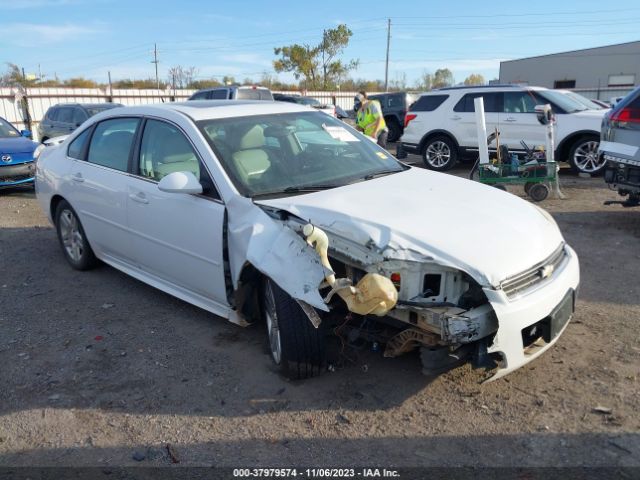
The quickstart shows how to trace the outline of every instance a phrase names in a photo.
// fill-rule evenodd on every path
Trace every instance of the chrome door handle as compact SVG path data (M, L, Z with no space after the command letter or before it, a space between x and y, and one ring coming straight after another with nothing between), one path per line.
M516 119L513 117L507 117L505 120L505 122L516 122Z
M84 178L83 177L80 173L75 173L77 174L72 175L72 180L76 182L80 183L84 182Z
M133 193L129 195L129 198L136 202L144 204L148 204L149 200L146 198L142 192L138 192L137 194L133 194Z

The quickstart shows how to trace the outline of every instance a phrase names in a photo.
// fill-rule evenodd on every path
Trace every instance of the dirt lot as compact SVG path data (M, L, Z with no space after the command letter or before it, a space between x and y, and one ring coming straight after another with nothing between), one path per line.
M368 350L350 352L355 362L310 381L291 384L274 373L266 351L262 324L242 329L160 292L105 265L91 272L74 272L64 261L53 230L40 210L32 192L0 192L0 465L171 465L167 443L181 465L256 466L274 465L501 466L640 466L639 368L640 270L640 210L603 205L604 200L617 198L601 180L562 176L566 200L550 199L541 204L555 216L568 242L579 252L582 280L577 314L558 344L538 360L502 380L480 386L477 374L465 366L431 381L422 375L418 356L388 359ZM426 207L415 205L416 216Z

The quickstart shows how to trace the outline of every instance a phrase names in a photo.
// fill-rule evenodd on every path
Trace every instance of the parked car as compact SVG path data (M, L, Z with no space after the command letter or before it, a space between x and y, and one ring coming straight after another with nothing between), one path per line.
M605 163L598 158L599 129L605 110L591 110L563 93L538 87L504 85L499 86L450 87L432 91L422 95L411 107L405 121L405 131L401 139L401 150L422 155L425 165L430 169L442 171L452 168L459 159L477 159L478 144L475 115L474 98L482 96L484 100L487 133L493 132L496 127L500 132L500 142L512 151L525 153L520 141L524 141L530 146L545 145L545 130L539 123L534 109L537 104L551 104L557 120L555 139L556 145L556 160L567 161L575 171L596 174L603 169Z
M584 105L587 109L594 110L599 110L612 108L608 105L596 100L590 99L578 93L574 92L570 90L554 90L564 94Z
M58 104L51 107L46 112L44 117L38 126L38 138L40 142L44 142L50 138L67 135L72 132L89 118L97 114L106 110L124 106L118 103L110 103L84 104L76 103L74 104Z
M35 156L34 152L39 145L30 139L31 133L27 130L18 131L13 125L0 116L0 188L22 186L32 184L34 178L35 168L34 164Z
M37 163L36 190L40 206L55 226L65 259L74 269L87 270L100 260L144 282L243 326L264 319L272 361L288 376L301 379L321 372L326 365L325 338L338 327L354 339L361 330L385 346L385 356L395 356L420 347L424 369L431 373L456 356L484 364L496 378L525 365L553 345L571 319L579 280L578 260L549 213L515 196L468 180L404 165L353 128L323 113L287 102L190 102L128 107L99 114L59 145L44 149ZM415 213L415 205L429 205L428 223ZM479 237L491 243L485 248L478 244Z
M626 206L640 206L640 87L637 88L617 104L603 119L601 134L600 151L606 162L606 168L604 176L605 182L618 191L619 195L629 197L622 204Z
M307 97L299 95L290 95L278 93L274 93L272 98L276 101L281 101L303 105L309 106L317 110L322 111L332 116L337 116L336 107L333 105L327 105L323 104L316 99L311 97Z
M272 93L268 88L260 86L248 86L233 85L229 86L208 88L200 90L193 94L188 100L262 100L273 101L274 99Z
M405 117L410 105L414 103L416 99L415 95L404 92L395 92L391 93L387 93L367 95L370 100L379 100L385 121L389 130L388 135L388 141L393 142L398 141L404 132ZM354 111L357 111L360 107L359 99L355 96L354 101Z

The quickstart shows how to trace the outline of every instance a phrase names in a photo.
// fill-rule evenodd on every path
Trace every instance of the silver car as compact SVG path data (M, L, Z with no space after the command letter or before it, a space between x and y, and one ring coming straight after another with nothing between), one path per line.
M605 181L623 197L629 197L624 201L611 201L606 203L619 203L627 207L640 205L640 88L639 86L618 103L603 119L601 135L600 152L606 162Z

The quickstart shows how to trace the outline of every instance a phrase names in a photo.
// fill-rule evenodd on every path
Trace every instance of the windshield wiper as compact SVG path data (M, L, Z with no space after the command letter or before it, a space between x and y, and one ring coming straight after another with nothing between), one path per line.
M404 170L385 170L387 171L382 171L368 174L361 177L356 180L359 181L363 180L365 181L380 177L385 176L396 173L399 173Z
M280 194L288 194L303 193L307 193L330 189L338 187L342 185L336 184L311 184L313 185L290 186L280 190L276 190L264 192L259 193L253 196L253 198L259 197L272 196Z

